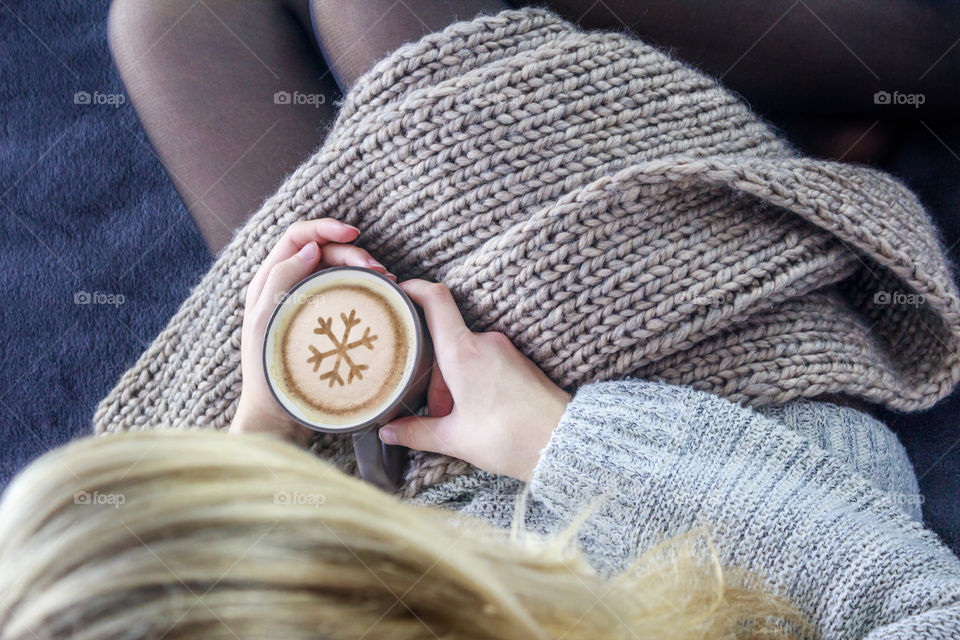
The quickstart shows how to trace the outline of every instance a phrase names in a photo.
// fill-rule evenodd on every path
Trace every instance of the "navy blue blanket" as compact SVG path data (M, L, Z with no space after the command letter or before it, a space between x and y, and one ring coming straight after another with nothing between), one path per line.
M31 459L75 436L89 433L93 408L159 332L210 263L212 258L139 126L132 108L126 103L106 45L107 1L4 1L0 6L0 223L2 283L0 287L0 351L4 362L0 376L0 473L4 482Z
M124 98L106 46L107 0L67 1L4 0L0 5L0 128L0 222L1 234L0 335L3 365L0 375L0 480L4 483L30 460L75 436L89 434L93 408L156 336L212 260ZM960 396L921 416L885 416L906 445L919 475L926 522L956 549L960 549ZM949 132L934 124L938 137L929 135L919 148L909 148L889 167L912 185L932 210L939 213L948 246L957 242L960 198L960 157L947 146L960 150L960 131Z

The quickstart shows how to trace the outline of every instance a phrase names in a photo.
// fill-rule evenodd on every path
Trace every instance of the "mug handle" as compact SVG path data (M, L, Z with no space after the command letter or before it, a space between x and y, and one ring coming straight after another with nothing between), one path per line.
M409 450L405 447L385 444L379 439L378 432L379 427L375 426L353 434L353 444L360 473L363 479L386 491L393 492L399 488L407 457L405 453Z
M419 406L426 398L428 385L431 375L434 354L432 342L427 331L423 311L414 305L401 290L416 318L416 327L420 352L409 386L405 390L397 404L386 414L377 418L377 424L353 433L353 443L360 474L363 479L389 492L394 492L399 488L408 458L408 448L401 446L384 444L379 438L379 427L401 414L404 408L411 406Z

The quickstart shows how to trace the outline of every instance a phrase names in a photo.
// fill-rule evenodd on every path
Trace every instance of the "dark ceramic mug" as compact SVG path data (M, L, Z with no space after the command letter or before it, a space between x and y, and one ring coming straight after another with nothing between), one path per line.
M308 276L284 295L271 315L265 334L262 362L268 386L279 404L297 423L316 431L352 435L359 470L362 478L388 491L396 490L399 486L407 457L407 448L383 444L378 437L378 429L395 418L410 413L424 403L432 367L433 351L422 313L396 283L375 271L354 267L332 267ZM281 381L283 365L278 340L285 325L305 301L311 299L312 292L339 280L349 284L361 280L364 286L375 286L378 293L392 300L391 308L403 317L402 321L409 332L410 343L402 376L388 399L377 409L377 413L356 423L332 424L318 420L287 394ZM331 315L341 312L336 309L330 309Z

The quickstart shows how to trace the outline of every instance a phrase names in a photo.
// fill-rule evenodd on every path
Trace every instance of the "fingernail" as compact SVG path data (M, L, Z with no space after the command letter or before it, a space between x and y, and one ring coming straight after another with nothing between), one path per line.
M316 242L311 241L299 250L297 254L298 257L306 261L313 261L317 256L318 250L318 246Z
M397 443L396 435L392 427L387 426L383 426L379 431L379 436L382 442L392 445L398 444Z
M385 273L386 277L393 279L395 281L399 280L398 279L396 275L390 272L387 272Z
M317 221L317 227L322 233L325 229L329 229L329 224L331 221L356 232L359 234L359 230L357 227L348 224L339 220L328 218L324 218Z
M374 259L371 258L367 261L369 266L373 269L381 272L385 274L388 272L383 265Z

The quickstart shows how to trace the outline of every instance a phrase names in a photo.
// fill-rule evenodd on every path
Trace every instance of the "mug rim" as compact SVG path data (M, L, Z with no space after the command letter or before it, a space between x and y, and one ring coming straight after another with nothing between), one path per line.
M404 395L415 382L414 376L419 369L423 358L423 323L412 301L399 285L379 272L361 267L341 265L326 268L309 275L299 281L284 294L271 313L263 335L263 345L261 351L261 362L266 382L271 394L280 407L297 423L314 431L328 433L352 434L382 424L383 418L401 403ZM397 292L406 305L413 321L416 356L410 368L410 375L404 385L399 388L396 400L388 405L379 413L360 424L342 428L324 427L309 423L294 414L279 397L270 376L268 363L267 340L271 328L285 302L299 289L319 276L337 271L353 271L375 276Z

